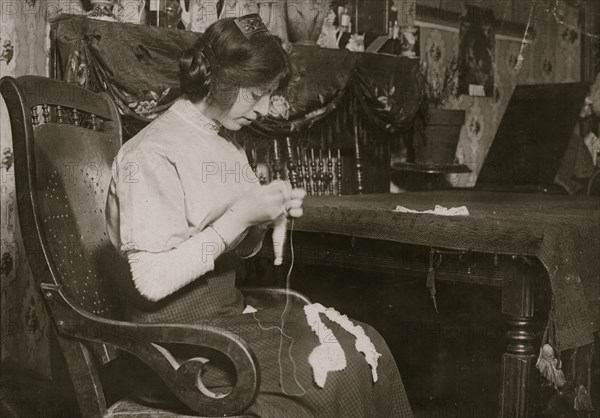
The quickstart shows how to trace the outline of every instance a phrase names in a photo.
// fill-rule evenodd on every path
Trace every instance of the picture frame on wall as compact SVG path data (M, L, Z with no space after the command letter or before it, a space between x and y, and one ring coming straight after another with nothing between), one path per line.
M359 33L369 33L375 35L386 35L388 32L389 24L390 20L395 21L396 17L391 15L392 13L393 0L355 0L355 8L356 30Z
M467 6L465 14L461 17L459 25L459 84L458 93L474 96L483 96L490 97L494 96L495 19L493 13L490 9L484 9L474 6Z

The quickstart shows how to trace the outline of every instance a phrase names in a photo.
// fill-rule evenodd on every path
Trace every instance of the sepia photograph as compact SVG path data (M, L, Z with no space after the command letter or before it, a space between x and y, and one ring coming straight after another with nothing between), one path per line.
M0 418L189 418L193 417L288 418L600 418L600 0L0 0L0 258Z

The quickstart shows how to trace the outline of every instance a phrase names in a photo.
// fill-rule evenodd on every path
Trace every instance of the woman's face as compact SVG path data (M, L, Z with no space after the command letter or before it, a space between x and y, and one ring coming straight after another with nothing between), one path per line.
M269 111L271 88L240 88L238 94L237 98L231 108L221 112L215 116L215 119L221 123L226 128L230 130L238 130L245 126L250 124L260 116L266 116Z

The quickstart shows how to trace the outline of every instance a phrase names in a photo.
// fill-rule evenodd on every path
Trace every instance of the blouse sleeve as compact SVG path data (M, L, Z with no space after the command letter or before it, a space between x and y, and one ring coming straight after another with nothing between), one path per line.
M185 196L175 166L168 161L165 157L155 153L146 152L119 162L113 175L114 191L118 200L120 247L122 251L136 250L154 252L162 252L173 248L191 236L185 213Z
M214 269L214 260L224 250L217 247L224 244L218 234L210 227L198 233L189 226L185 214L185 204L184 193L175 166L164 157L154 153L145 153L125 161L120 162L113 174L107 205L107 218L109 232L112 228L111 240L128 258L135 286L141 294L151 301L157 301L167 296L204 274Z

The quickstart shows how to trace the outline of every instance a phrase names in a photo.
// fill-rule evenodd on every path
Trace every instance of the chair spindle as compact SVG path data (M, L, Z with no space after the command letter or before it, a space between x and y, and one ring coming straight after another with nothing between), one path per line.
M282 180L281 155L278 140L274 138L273 143L273 160L272 164L273 178L275 180Z
M363 167L361 159L360 150L358 130L357 123L354 127L355 141L355 168L356 190L357 194L363 194L362 175L362 169Z
M42 105L42 114L44 119L44 123L50 123L50 116L49 107L47 104L43 104L45 105Z
M38 113L37 106L33 106L31 110L31 114L32 124L35 126L39 125L39 115Z
M99 130L99 126L98 121L95 114L92 113L91 116L91 126L92 130L97 131Z
M298 179L296 169L297 165L294 156L293 149L291 145L291 141L290 137L286 137L287 161L288 173L288 177L292 187L295 190L298 186Z
M81 114L77 109L73 109L71 113L72 113L73 125L78 126L80 126L81 122L80 120Z
M329 195L334 195L334 182L333 163L331 150L332 149L328 148L327 172L327 176L329 183Z
M62 124L64 123L64 110L62 106L57 106L57 123Z
M342 164L341 151L339 147L337 150L337 156L336 167L337 171L338 187L338 195L342 195L342 189L343 177Z

